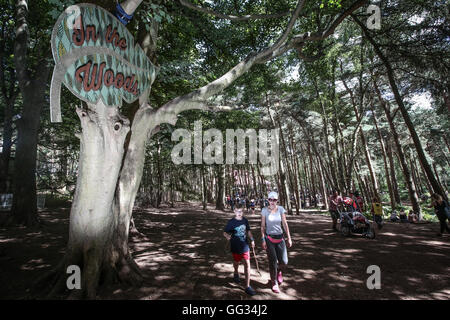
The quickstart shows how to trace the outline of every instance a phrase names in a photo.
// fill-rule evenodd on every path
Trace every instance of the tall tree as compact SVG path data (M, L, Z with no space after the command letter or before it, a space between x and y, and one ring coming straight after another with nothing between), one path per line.
M9 171L11 154L13 143L13 132L14 134L13 123L14 107L19 93L19 89L17 85L16 76L14 69L13 55L14 49L14 40L11 36L14 32L14 26L13 22L14 12L14 5L3 0L2 5L3 9L1 13L2 21L0 37L0 80L1 100L4 104L2 142L2 152L0 158L0 193L12 192L9 183Z
M431 167L426 157L420 140L402 98L398 88L392 66L389 60L381 50L380 47L374 39L365 25L354 15L352 15L353 18L363 31L365 36L372 45L375 51L387 70L387 75L391 89L404 120L413 140L418 157L431 184L434 192L441 194L445 199L446 196L435 176ZM420 208L418 212L420 213Z
M36 189L36 177L37 143L41 112L46 101L45 97L51 66L49 62L50 55L49 46L40 48L45 51L34 65L28 55L29 39L29 29L28 18L30 10L37 16L42 13L43 8L39 8L37 3L32 3L33 7L29 10L28 0L16 0L16 19L14 53L14 58L17 78L23 102L21 117L16 121L17 129L17 141L15 155L13 182L14 187L12 213L15 222L27 225L33 225L38 223ZM38 43L43 47L43 42Z

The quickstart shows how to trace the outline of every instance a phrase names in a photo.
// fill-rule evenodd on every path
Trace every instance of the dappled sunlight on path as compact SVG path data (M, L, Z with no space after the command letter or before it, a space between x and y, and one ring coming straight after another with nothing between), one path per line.
M198 205L187 203L176 208L146 209L135 213L138 230L146 235L146 239L134 239L132 246L136 260L144 271L151 275L145 284L149 287L145 291L154 299L296 299L409 299L418 295L425 299L449 299L450 285L448 256L450 252L448 236L438 239L434 237L436 225L404 225L387 223L374 241L356 236L346 238L330 230L330 217L311 211L302 213L298 216L287 216L294 244L289 251L289 265L280 294L273 293L268 283L269 278L267 258L258 241L256 249L261 275L257 273L253 254L251 255L252 277L251 285L257 292L256 296L250 297L244 293L244 268L240 266L241 285L232 281L233 269L231 256L221 232L227 221L234 216L229 209L225 212L213 210L210 206L205 213ZM377 265L381 267L382 290L369 290L366 286L366 281L369 276L366 272L368 265ZM258 212L246 215L254 234L255 239L259 239L260 216ZM149 296L137 296L133 294L133 298L145 299ZM124 295L109 298L128 298Z
M260 242L260 213L246 215L256 240L256 251L261 275L257 272L253 252L251 256L252 280L251 284L258 294L250 298L244 291L244 267L240 266L241 284L232 282L233 271L232 258L222 232L226 222L234 216L230 209L224 212L215 210L210 206L205 212L198 203L177 203L175 208L164 207L134 210L135 224L141 235L133 235L130 240L130 247L134 258L142 270L144 277L143 285L139 288L116 286L104 288L99 292L99 299L220 299L247 300L275 299L283 300L318 299L450 299L450 238L447 234L440 238L435 237L438 224L416 225L387 223L374 240L354 236L346 238L331 230L331 221L328 215L310 211L287 217L293 241L293 247L288 249L289 265L284 275L285 282L280 286L281 294L272 293L269 283L268 262ZM0 229L0 263L2 267L0 298L16 299L26 297L27 289L33 280L56 265L63 255L67 241L68 221L68 211L42 212L41 215L47 226L41 230L28 230L18 227L11 229ZM369 290L365 284L369 275L366 271L369 265L378 265L381 270L381 290Z

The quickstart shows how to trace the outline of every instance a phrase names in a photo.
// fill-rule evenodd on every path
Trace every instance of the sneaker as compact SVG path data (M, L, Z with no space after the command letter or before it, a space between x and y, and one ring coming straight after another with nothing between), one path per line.
M272 287L272 291L275 293L280 293L280 291L277 283L275 282L274 282Z
M255 295L256 293L252 287L250 286L246 288L245 291L245 292L251 296Z
M279 284L282 284L283 282L282 272L280 270L277 275L277 280Z
M233 281L236 283L240 283L240 281L239 274L234 274Z

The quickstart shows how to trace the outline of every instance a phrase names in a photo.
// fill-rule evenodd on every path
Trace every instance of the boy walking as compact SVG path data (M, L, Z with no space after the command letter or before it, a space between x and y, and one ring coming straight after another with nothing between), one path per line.
M250 249L247 240L247 233L253 249L255 245L254 239L250 230L250 227L247 219L243 217L243 209L241 204L236 204L234 211L235 217L229 220L224 230L223 236L230 242L230 247L233 258L234 276L234 281L238 284L240 281L238 269L240 261L243 260L244 264L246 287L245 292L250 295L255 295L255 291L250 285Z

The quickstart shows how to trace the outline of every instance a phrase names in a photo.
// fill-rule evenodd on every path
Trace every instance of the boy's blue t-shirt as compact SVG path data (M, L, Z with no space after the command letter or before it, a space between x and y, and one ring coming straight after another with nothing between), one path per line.
M243 217L240 221L235 218L229 220L224 230L224 232L232 234L230 241L230 248L232 253L241 254L250 250L246 240L247 240L247 233L250 229L250 227L247 219Z

